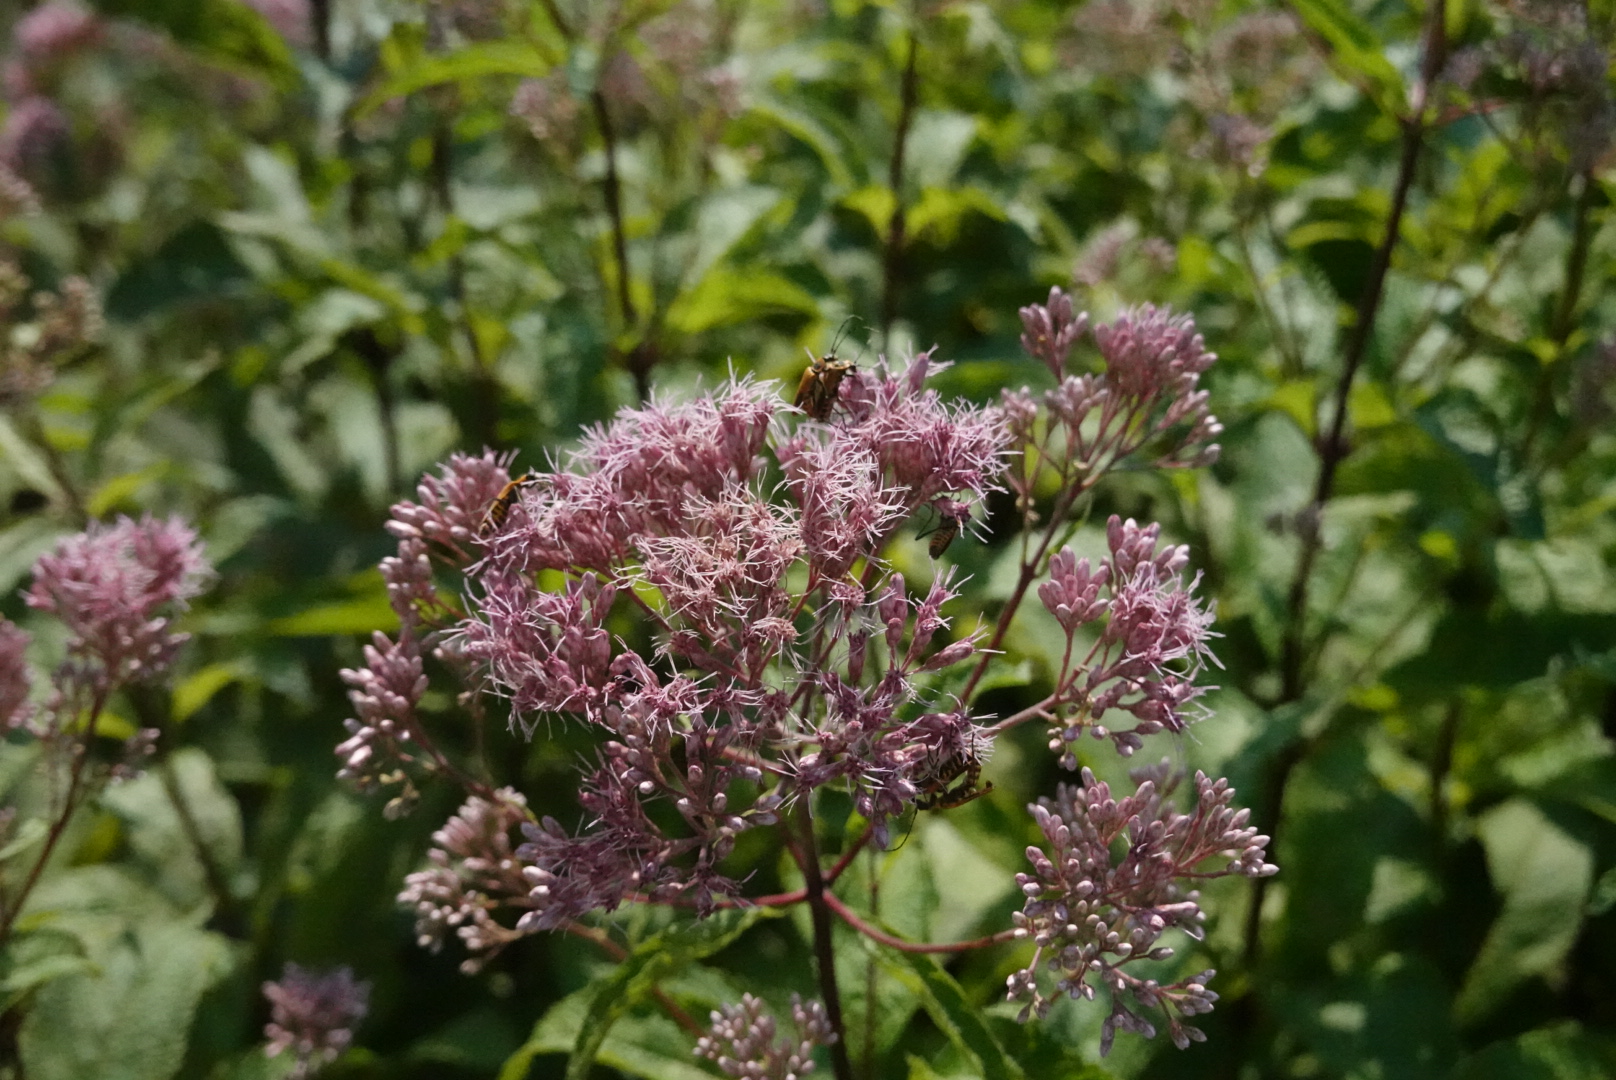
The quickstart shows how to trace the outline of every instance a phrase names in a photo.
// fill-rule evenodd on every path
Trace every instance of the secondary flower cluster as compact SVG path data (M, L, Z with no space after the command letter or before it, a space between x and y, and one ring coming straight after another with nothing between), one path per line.
M1096 738L1110 738L1125 758L1142 746L1142 737L1166 730L1180 733L1186 725L1185 707L1205 690L1193 681L1207 657L1212 614L1194 596L1194 580L1186 586L1179 575L1188 562L1188 547L1172 546L1157 550L1159 525L1141 526L1112 516L1106 529L1110 555L1096 567L1065 548L1050 560L1049 579L1037 589L1040 599L1066 634L1065 661L1050 709L1056 718L1050 744L1068 770L1078 767L1072 745L1086 729ZM1133 727L1117 731L1098 722L1113 709L1133 716ZM1088 651L1079 656L1079 632L1099 624Z
M1029 511L1032 496L1050 481L1045 470L1051 471L1062 490L1074 495L1120 461L1149 449L1156 468L1201 466L1216 459L1218 448L1213 441L1223 428L1208 408L1208 392L1198 386L1200 376L1216 359L1195 329L1193 319L1145 304L1091 330L1103 367L1098 372L1078 372L1073 350L1090 330L1088 313L1076 314L1070 297L1055 287L1045 304L1021 308L1023 349L1046 365L1058 383L1038 399L1027 389L1005 392L1003 406L1019 445L1026 449L1022 467L1011 474L1009 482Z
M1208 970L1166 985L1131 974L1128 965L1171 958L1173 949L1157 944L1164 931L1174 927L1199 940L1203 918L1196 891L1183 888L1182 878L1204 879L1234 874L1254 878L1278 872L1263 859L1268 838L1247 825L1249 811L1231 809L1233 789L1198 772L1195 778L1195 807L1186 815L1167 803L1177 782L1165 761L1155 768L1133 771L1137 792L1120 800L1085 767L1081 786L1059 785L1056 800L1042 799L1031 810L1051 849L1048 855L1035 846L1026 849L1034 871L1016 875L1026 901L1013 922L1037 946L1029 965L1008 978L1010 998L1027 1002L1021 1017L1044 1016L1059 995L1093 1000L1098 985L1111 991L1111 1011L1103 1026L1101 1053L1107 1052L1117 1028L1154 1036L1154 1026L1125 1005L1129 997L1142 1009L1160 1009L1172 1039L1182 1048L1205 1035L1179 1018L1209 1012L1217 996L1205 986L1215 973ZM1045 996L1036 985L1040 963L1057 975L1054 997ZM1113 853L1123 844L1127 849L1120 859Z
M342 1053L352 1041L353 1030L368 1012L369 983L354 980L351 969L345 967L322 975L288 962L279 981L264 982L262 989L272 1008L271 1021L265 1026L266 1056L274 1057L290 1049L297 1061L288 1077L297 1080L310 1076Z
M814 1070L813 1052L816 1047L828 1045L837 1038L819 1002L803 1003L797 995L792 995L792 1016L796 1037L779 1034L777 1023L763 1002L750 994L743 994L741 1002L711 1012L712 1023L709 1034L698 1039L695 1053L714 1062L725 1075L743 1080L796 1080Z
M0 617L0 742L19 735L37 742L42 750L41 767L52 779L53 797L45 817L19 823L16 808L0 806L0 845L11 839L13 826L44 827L42 844L24 846L19 853L24 862L10 889L0 889L0 947L4 944L75 812L103 785L136 776L154 751L159 732L153 728L139 729L125 739L119 758L103 764L93 752L106 727L100 721L115 692L158 678L168 669L188 635L173 630L172 615L199 592L211 574L193 530L177 519L162 521L147 518L137 522L124 517L65 538L35 562L31 587L22 595L29 606L53 616L65 627L65 657L49 674L42 694L34 694L35 675L29 661L30 636L20 628Z
M530 819L524 796L508 788L496 792L491 800L473 795L433 838L428 869L409 874L399 901L415 909L417 939L422 946L436 950L451 932L461 940L470 955L461 968L471 974L504 945L522 935L498 922L493 915L503 904L521 903L529 887L511 835Z
M12 405L44 389L54 380L56 368L91 344L102 332L102 316L99 301L89 283L81 277L68 277L61 282L57 293L40 291L30 294L31 282L13 262L0 260L0 406ZM4 185L4 174L0 172L0 186ZM4 207L0 204L0 218L4 217Z
M211 573L193 531L180 520L121 519L110 525L92 524L85 532L69 536L35 562L32 585L23 596L30 607L55 615L67 628L66 659L52 674L49 697L37 707L28 700L31 677L25 658L29 635L0 618L0 730L25 729L41 739L55 736L62 723L75 719L81 710L104 704L108 694L123 685L154 679L167 670L188 635L173 630L171 615L201 591Z

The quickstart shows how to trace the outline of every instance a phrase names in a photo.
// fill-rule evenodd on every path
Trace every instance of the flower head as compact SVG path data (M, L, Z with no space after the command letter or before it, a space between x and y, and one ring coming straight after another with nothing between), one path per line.
M31 683L31 673L26 656L30 636L8 620L0 618L0 735L25 725L30 716L29 699Z
M528 888L513 838L529 817L524 796L507 787L496 792L492 800L473 795L443 827L433 834L433 847L428 854L429 868L408 875L399 902L416 910L416 934L421 945L436 951L451 932L465 944L471 956L461 966L467 973L476 971L509 942L522 935L497 921L494 913L504 906L524 907Z
M1043 799L1030 808L1050 849L1027 848L1033 871L1016 875L1026 902L1013 922L1036 946L1031 963L1008 979L1009 998L1027 1002L1020 1017L1044 1016L1060 995L1093 1000L1099 987L1110 991L1112 1010L1102 1035L1102 1054L1119 1028L1153 1036L1155 1028L1126 1004L1162 1011L1174 1042L1182 1048L1205 1037L1179 1018L1209 1011L1218 996L1206 988L1211 970L1165 986L1128 970L1139 962L1169 959L1174 950L1157 942L1169 928L1199 939L1204 916L1191 882L1231 874L1256 878L1278 871L1263 861L1268 838L1247 825L1249 811L1232 809L1233 791L1226 781L1195 774L1195 807L1182 814L1167 801L1179 781L1162 765L1135 773L1136 792L1119 800L1085 768L1080 786L1060 785L1055 800ZM1045 996L1038 983L1040 965L1055 974L1054 996Z
M33 584L24 596L30 607L56 615L69 629L68 651L91 690L104 691L119 681L152 679L164 673L188 635L172 631L169 613L199 593L211 572L194 531L178 519L160 521L147 517L138 522L123 517L111 525L93 524L84 532L67 538L35 562Z
M695 1053L714 1062L725 1075L746 1080L796 1080L814 1070L813 1051L818 1046L828 1045L836 1039L822 1004L816 1002L803 1003L797 995L792 995L792 1017L795 1037L780 1032L778 1024L762 1001L750 994L743 994L741 1002L712 1011L710 1032L698 1040Z
M12 32L13 47L19 55L32 64L49 62L93 46L99 41L103 31L102 22L96 14L71 0L51 0L30 11L16 22Z
M264 982L262 989L271 1006L272 1016L265 1029L267 1056L274 1057L290 1049L297 1060L291 1076L299 1079L311 1076L342 1053L352 1041L353 1029L368 1012L369 983L355 981L351 969L345 967L321 975L288 962L279 981Z

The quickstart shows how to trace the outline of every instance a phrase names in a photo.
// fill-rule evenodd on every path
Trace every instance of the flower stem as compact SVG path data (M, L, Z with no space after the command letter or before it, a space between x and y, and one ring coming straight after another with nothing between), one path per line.
M83 734L76 742L68 785L58 814L52 822L40 853L15 896L8 899L4 912L0 917L0 946L7 941L29 895L37 884L47 863L57 847L78 804L85 773L97 733L98 721L106 703L106 692L100 692L92 704Z
M828 1022L836 1037L829 1047L835 1080L855 1080L846 1044L846 1033L836 975L833 941L832 903L836 903L834 895L829 892L819 865L809 801L806 795L799 801L803 843L798 857L806 881L806 899L810 907L817 972Z
M951 943L919 943L911 942L887 933L865 921L834 895L827 892L825 896L826 905L850 927L879 943L900 951L912 953L950 953L982 948L1018 939L1022 932L1015 929L1004 930L981 938Z

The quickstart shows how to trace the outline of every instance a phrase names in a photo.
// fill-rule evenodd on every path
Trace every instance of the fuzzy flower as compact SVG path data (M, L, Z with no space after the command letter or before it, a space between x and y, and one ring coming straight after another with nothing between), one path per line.
M1087 329L1089 321L1088 313L1076 314L1070 297L1058 288L1052 288L1046 304L1036 304L1021 308L1019 312L1024 331L1021 337L1022 348L1031 356L1042 361L1056 378L1061 378L1073 347Z
M39 95L26 97L12 105L0 130L0 163L9 171L33 184L52 180L70 146L71 130L67 116L52 99Z
M279 981L264 982L262 990L271 1007L271 1019L266 1026L266 1056L274 1057L290 1049L297 1060L290 1076L298 1080L315 1075L324 1065L336 1059L352 1042L353 1030L367 1013L370 983L355 981L351 969L345 967L326 974L318 974L288 962Z
M880 466L874 455L844 446L840 440L800 435L784 465L791 493L800 508L802 538L811 571L826 581L841 579L861 556L871 553L906 514L904 492L882 483Z
M1076 769L1076 757L1070 745L1087 729L1097 738L1111 738L1126 757L1142 746L1142 738L1163 730L1182 731L1187 722L1186 706L1205 691L1193 679L1211 654L1207 644L1214 615L1193 595L1199 577L1185 585L1180 574L1188 562L1187 546L1158 547L1160 525L1141 526L1113 515L1106 530L1111 556L1097 567L1066 549L1051 558L1048 580L1038 587L1039 598L1065 631L1069 642L1056 705L1060 719L1049 743L1067 769ZM1116 730L1099 723L1112 709L1131 715L1135 722L1130 729ZM1082 627L1098 624L1096 637L1086 654L1078 655L1076 635Z
M1191 454L1223 430L1207 409L1208 392L1197 387L1200 375L1216 360L1216 354L1206 350L1202 336L1196 332L1192 315L1177 315L1148 304L1124 313L1111 323L1096 325L1094 337L1104 360L1106 384L1141 420L1162 409L1151 428L1152 434L1183 424L1189 430L1158 464L1207 464L1217 454L1215 445Z
M1217 996L1205 986L1215 972L1208 971L1165 985L1127 970L1132 964L1170 959L1174 949L1157 943L1173 927L1199 940L1204 916L1190 882L1229 875L1257 878L1278 872L1263 860L1268 838L1247 825L1249 811L1231 809L1234 792L1226 781L1195 774L1195 805L1189 814L1180 813L1167 802L1178 782L1165 761L1158 768L1135 771L1136 793L1119 800L1085 768L1081 786L1059 785L1057 798L1029 806L1050 849L1027 848L1034 872L1016 875L1026 902L1013 919L1018 930L1036 944L1031 963L1008 978L1009 999L1027 1002L1019 1019L1045 1015L1060 995L1092 1000L1101 986L1110 992L1111 1012L1103 1027L1101 1050L1106 1053L1118 1028L1153 1037L1155 1028L1144 1016L1127 1008L1129 998L1140 1010L1161 1010L1173 1042L1181 1048L1205 1036L1180 1018L1209 1012ZM1046 996L1037 983L1041 965L1056 976L1053 996Z
M428 854L429 868L409 875L398 901L416 911L416 932L419 944L436 952L451 933L464 943L471 955L462 965L464 972L475 972L504 946L522 935L498 922L493 914L503 906L524 907L528 887L521 862L516 858L512 834L529 819L525 797L508 787L495 793L494 801L473 795L433 837L433 847Z
M0 617L0 735L24 726L30 718L29 697L32 678L26 655L30 635L8 620Z
M33 9L16 22L12 36L14 48L21 56L34 63L51 61L93 46L99 41L103 30L102 22L95 13L70 0L52 0Z
M977 685L959 666L978 658L979 640L950 626L958 585L948 569L917 590L882 559L888 544L912 516L962 521L1005 477L1014 444L1050 439L1012 481L1030 505L1040 462L1082 450L1097 473L1170 428L1199 430L1196 362L1207 357L1185 321L1146 312L1114 322L1100 350L1115 370L1064 375L1085 323L1059 291L1026 313L1027 346L1063 378L1041 402L1025 391L992 408L945 402L926 382L941 366L926 352L900 370L847 371L820 419L799 423L774 386L734 379L692 402L653 401L593 430L565 459L512 485L506 458L457 458L392 515L399 548L382 569L404 629L397 643L379 636L360 671L346 672L358 714L340 751L353 778L398 779L414 746L425 767L453 772L419 723L423 657L428 651L464 676L462 702L480 720L485 699L498 696L530 739L540 717L578 721L595 743L579 785L577 820L533 819L514 792L476 794L438 835L429 866L410 878L402 899L415 908L422 941L434 945L453 931L471 949L473 966L511 940L634 903L679 904L702 916L745 897L731 859L744 832L779 825L788 804L826 787L845 794L882 847L891 821L908 810L951 808L992 790L980 777L997 733L946 689ZM1108 558L1091 567L1062 552L1039 595L1069 635L1069 657L1053 699L1021 716L1056 715L1060 734L1095 732L1131 753L1145 734L1183 727L1210 620L1181 578L1188 553L1158 544L1158 529L1113 520ZM823 1014L799 1008L797 1038L780 1041L776 1023L751 999L719 1015L700 1052L731 1076L776 1077L806 1073ZM1113 734L1098 721L1129 714L1133 727ZM1193 992L1170 988L1181 1012L1193 1009ZM441 565L453 574L452 589L434 580Z
M949 365L934 362L932 350L914 357L904 371L893 373L882 367L875 373L853 372L844 380L840 396L847 409L849 422L832 426L835 444L863 451L877 459L886 482L905 491L909 508L946 494L960 494L972 505L996 489L1005 470L1009 448L1004 418L996 408L944 403L937 391L925 387L926 378Z
M342 670L341 677L350 686L349 697L358 715L343 722L350 736L334 750L343 763L337 776L354 784L361 792L396 783L404 784L404 794L389 807L390 818L404 812L413 801L414 789L401 767L416 759L409 748L414 739L415 707L428 686L417 642L406 633L396 643L378 630L364 650L365 667Z
M439 476L425 476L417 487L418 502L401 502L394 505L386 528L395 538L420 540L466 550L478 540L480 530L489 507L511 479L509 468L513 455L486 450L478 456L455 453L440 469Z
M830 1045L836 1038L822 1005L817 1002L803 1003L797 995L792 995L792 1018L795 1036L780 1033L778 1024L763 1002L750 994L743 994L741 1002L712 1012L709 1033L698 1040L694 1053L714 1062L725 1075L743 1080L796 1080L814 1070L813 1053L816 1047Z
M593 570L609 574L634 557L638 538L679 534L689 519L686 503L693 499L720 501L761 474L766 436L779 404L768 390L750 380L733 380L708 397L675 406L658 400L641 409L624 410L613 423L591 430L564 470L535 475L519 497L506 526L487 539L491 572L529 572L536 569Z
M591 575L570 583L564 593L543 592L525 578L513 576L493 580L478 601L481 616L464 624L460 640L465 656L485 666L493 686L510 695L514 718L527 718L536 713L576 713L599 720L612 687L612 641L604 625L617 593L616 588Z
M24 596L30 607L56 615L69 630L68 653L79 680L92 692L104 693L117 683L160 677L187 636L172 630L168 612L185 606L201 589L211 573L194 531L178 519L160 521L147 517L137 523L125 517L110 525L92 524L86 531L60 541L54 551L37 559L33 584Z

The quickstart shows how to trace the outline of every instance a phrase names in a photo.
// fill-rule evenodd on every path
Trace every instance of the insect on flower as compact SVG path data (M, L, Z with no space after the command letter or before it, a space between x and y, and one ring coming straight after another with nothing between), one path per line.
M943 555L963 528L970 520L969 510L961 504L952 504L945 507L939 507L940 520L938 525L931 530L928 548L930 557L935 560Z
M815 357L803 374L793 404L815 420L824 421L828 418L835 404L841 380L850 372L856 369L853 363L828 354L823 357Z
M830 350L822 356L815 356L810 352L811 365L803 372L793 404L815 420L823 422L828 418L835 404L841 382L848 373L857 370L854 362L839 358L836 354L841 335L839 330Z
M992 792L994 788L991 781L979 787L982 764L981 758L971 754L954 752L943 757L933 765L929 762L914 778L918 791L914 804L916 812L895 852L905 846L921 811L949 809L963 805ZM949 786L963 776L963 782L954 787Z
M507 483L493 500L479 526L478 533L479 537L487 537L503 525L511 507L515 502L521 489L535 481L538 477L530 472Z
M954 753L937 763L936 767L926 770L925 775L916 777L919 793L915 801L916 810L949 809L963 805L992 792L994 787L991 781L980 787L982 761L977 756ZM963 782L951 788L951 783L963 776Z

